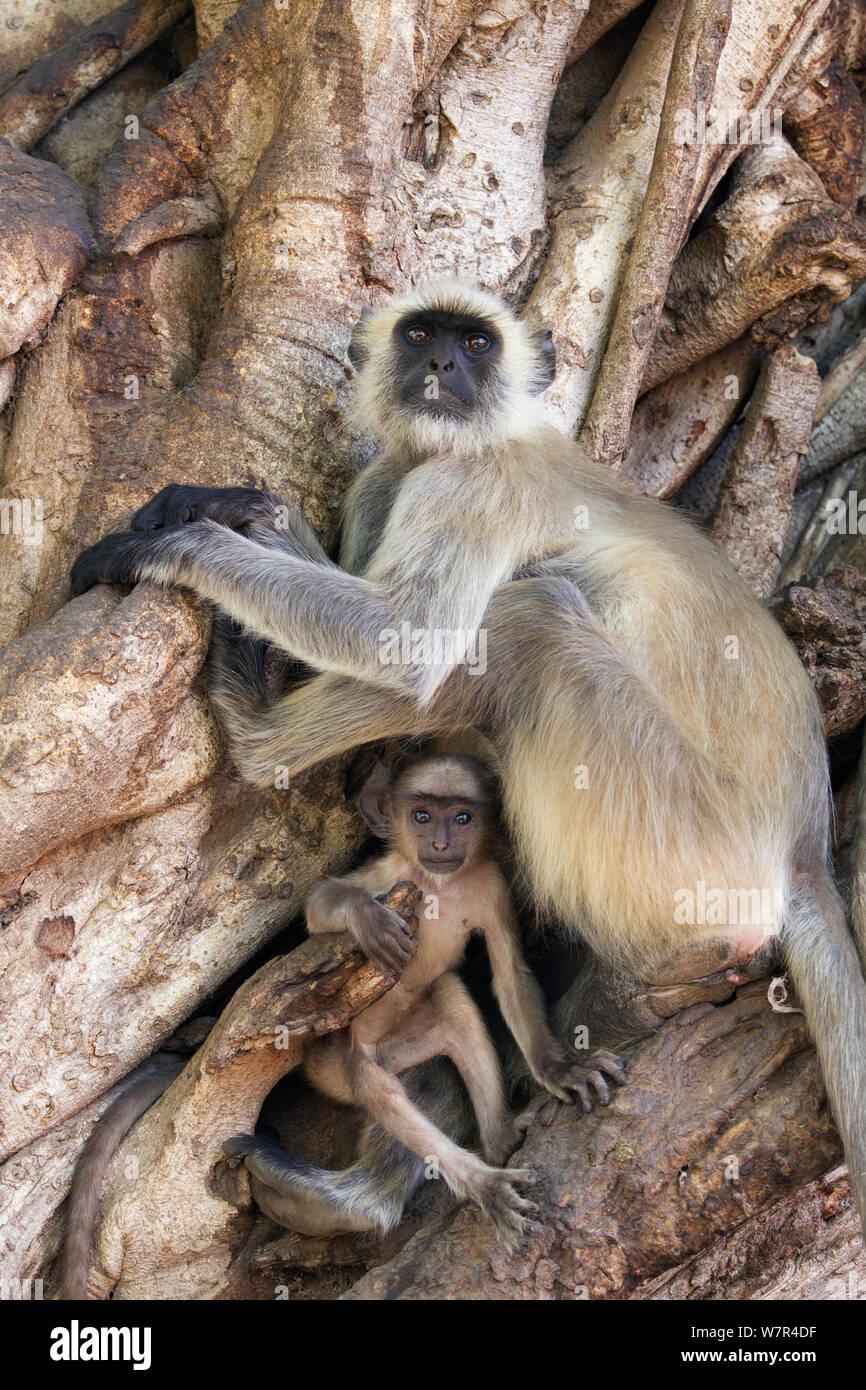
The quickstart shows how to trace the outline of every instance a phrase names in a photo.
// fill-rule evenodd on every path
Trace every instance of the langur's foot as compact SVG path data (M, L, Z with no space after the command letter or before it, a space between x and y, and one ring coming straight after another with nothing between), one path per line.
M697 1003L724 1003L731 997L739 985L766 976L776 955L776 943L772 938L756 950L747 953L728 942L710 944L717 946L716 959L721 961L719 969L691 978L684 978L685 971L695 963L692 957L681 957L670 963L670 972L662 967L655 972L655 980L649 985L645 998L648 1005L658 1018L667 1018Z
M521 1139L525 1137L526 1133L531 1126L538 1124L545 1127L550 1125L557 1115L559 1108L557 1100L545 1090L540 1090L528 1102L524 1108L515 1119L515 1125L521 1135Z

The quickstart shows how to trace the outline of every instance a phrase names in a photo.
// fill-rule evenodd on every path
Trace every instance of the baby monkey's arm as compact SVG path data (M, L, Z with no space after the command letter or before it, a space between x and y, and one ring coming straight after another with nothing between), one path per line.
M622 1085L626 1079L622 1060L610 1052L596 1051L582 1063L571 1061L550 1030L540 987L524 957L512 902L505 881L501 879L483 928L492 968L494 989L502 1014L536 1081L557 1098L572 1103L576 1092L585 1111L592 1109L591 1085L604 1105L610 1101L609 1080Z
M395 911L376 898L392 887L395 875L388 872L388 860L380 858L342 877L325 879L313 888L306 900L306 920L309 933L348 931L365 955L383 972L402 971L414 955L417 944L410 925Z

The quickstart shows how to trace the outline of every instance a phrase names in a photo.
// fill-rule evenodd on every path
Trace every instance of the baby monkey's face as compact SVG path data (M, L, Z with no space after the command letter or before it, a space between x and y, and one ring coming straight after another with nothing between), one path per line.
M486 811L481 805L464 800L447 800L440 798L411 796L399 801L400 828L404 848L426 872L441 876L452 875L475 862L486 837Z

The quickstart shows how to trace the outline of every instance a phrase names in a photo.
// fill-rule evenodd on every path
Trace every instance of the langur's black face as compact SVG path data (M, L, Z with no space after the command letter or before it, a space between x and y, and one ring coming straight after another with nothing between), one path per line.
M398 833L396 841L427 872L439 875L450 875L475 863L482 854L488 835L488 814L485 806L469 799L452 799L416 793L401 794L398 790L394 798Z
M397 364L401 404L433 416L468 420L482 399L502 353L502 340L494 326L482 318L459 315L437 309L405 315L394 327L393 343Z

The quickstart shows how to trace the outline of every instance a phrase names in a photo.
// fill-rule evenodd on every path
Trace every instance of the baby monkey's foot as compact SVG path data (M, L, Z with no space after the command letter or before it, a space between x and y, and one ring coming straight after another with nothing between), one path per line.
M536 1204L520 1196L512 1184L530 1182L531 1178L529 1170L524 1168L511 1169L488 1169L470 1182L468 1194L481 1208L484 1213L493 1223L498 1240L511 1252L516 1248L524 1234L531 1215L537 1211Z
M519 1119L506 1119L498 1129L482 1136L482 1148L485 1160L495 1167L500 1167L521 1144L525 1136L526 1125L522 1124Z
M549 1093L567 1103L572 1103L577 1096L584 1112L590 1112L596 1098L605 1106L610 1103L610 1083L621 1085L626 1084L625 1060L610 1051L600 1049L586 1057L584 1061L575 1063L564 1058L551 1058L537 1074L538 1079Z

